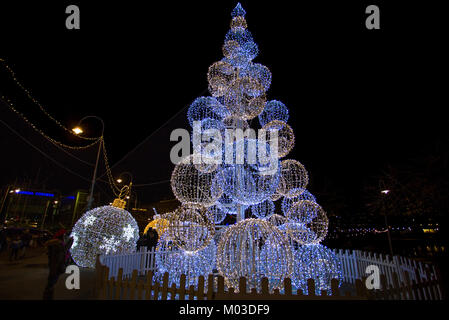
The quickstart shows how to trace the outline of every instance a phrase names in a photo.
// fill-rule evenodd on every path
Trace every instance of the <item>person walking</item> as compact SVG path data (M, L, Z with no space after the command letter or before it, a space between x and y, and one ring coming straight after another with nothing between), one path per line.
M19 236L15 235L12 239L10 245L10 255L9 260L11 261L16 260L19 258L18 254L21 247L22 241L21 241Z
M56 285L60 275L65 272L66 265L67 261L68 252L73 242L73 238L69 238L67 242L64 241L64 236L65 232L59 232L55 234L54 238L48 241L43 245L47 247L49 273L46 286L44 291L43 298L45 300L52 300L54 296L54 289Z
M28 229L24 231L24 232L21 236L22 245L22 249L21 258L24 258L26 253L27 248L30 246L30 241L31 243L32 236L29 229Z

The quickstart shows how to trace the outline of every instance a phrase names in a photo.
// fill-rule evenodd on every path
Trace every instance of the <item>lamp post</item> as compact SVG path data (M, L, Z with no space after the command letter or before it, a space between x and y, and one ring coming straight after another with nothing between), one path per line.
M386 189L385 189L381 191L382 197L382 203L384 214L384 219L387 230L387 234L389 245L390 252L392 259L393 257L393 250L392 243L391 239L390 228L388 224L387 217L387 213L386 209L385 200L387 196L390 192L392 190Z
M99 160L102 145L103 141L104 127L104 122L101 118L97 116L90 115L84 117L80 120L78 125L80 125L82 121L83 121L88 118L94 118L100 121L102 124L101 136L98 138L100 139L98 149L95 166L94 169L88 200L87 206L87 210L90 210L92 206L93 200L93 194L96 178L97 171ZM76 135L81 134L83 131L79 126L74 128L72 130Z

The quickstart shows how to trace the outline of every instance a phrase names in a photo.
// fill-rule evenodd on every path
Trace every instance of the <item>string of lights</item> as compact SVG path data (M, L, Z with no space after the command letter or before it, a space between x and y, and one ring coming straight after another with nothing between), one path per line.
M64 169L70 173L86 181L90 181L88 178L84 177L67 167L62 164L50 156L33 144L31 142L21 135L2 120L0 118L0 122L4 125L11 131L23 140L29 145L44 156L53 162L60 167Z
M11 100L6 97L2 95L1 97L2 99L9 108L20 117L33 129L38 133L41 135L50 142L61 147L68 148L66 149L79 150L86 149L92 147L98 143L102 140L102 137L98 138L95 138L94 142L91 142L90 144L83 146L73 146L65 144L52 138L48 135L45 133L29 120L24 114L17 110Z
M101 138L99 137L93 137L91 138L83 136L79 134L75 134L72 130L63 125L61 122L56 119L43 107L41 103L34 98L31 94L29 90L25 88L22 84L17 78L14 71L12 69L9 65L7 65L5 60L0 58L1 65L7 70L17 86L23 90L28 98L35 104L39 107L39 108L44 114L58 125L58 126L72 135L85 140L92 140L96 141Z

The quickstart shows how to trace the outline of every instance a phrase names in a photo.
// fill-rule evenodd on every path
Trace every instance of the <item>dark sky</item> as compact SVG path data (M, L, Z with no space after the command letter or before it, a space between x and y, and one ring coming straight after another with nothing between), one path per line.
M442 36L442 11L436 4L405 1L386 2L334 1L308 3L293 1L241 1L247 13L248 28L259 46L260 54L254 61L265 65L272 71L273 79L267 98L283 101L290 110L290 123L296 134L296 146L289 158L295 158L306 166L312 179L310 190L319 194L327 181L349 198L358 193L363 180L389 163L402 163L409 157L428 152L435 141L446 138L447 118L443 116L443 92L442 69L443 45L447 37ZM94 114L105 119L105 136L110 162L114 164L197 97L206 94L208 66L222 58L221 47L231 19L230 13L235 5L234 1L211 1L153 2L145 7L142 1L113 2L109 1L14 1L14 5L0 3L0 28L1 32L0 57L6 60L21 81L46 108L61 122L70 127L85 115ZM173 166L169 161L169 151L173 143L167 138L173 128L188 128L185 109L115 168L114 175L126 170L133 173L136 185L169 179ZM47 183L56 188L87 188L89 183L63 170L55 174L56 167L43 157L0 124L1 142L9 155L1 161L9 168L1 178L2 184L9 183L24 172L33 177L38 166L44 167L42 174L54 177ZM4 69L0 73L0 92L20 102L17 107L57 139L74 143L36 110L11 83ZM365 30L365 7L369 4L379 4L381 11L381 30ZM69 4L79 4L81 12L81 30L65 30L65 7ZM45 149L69 167L88 178L92 174L89 167L80 168L79 163L55 149ZM24 135L44 148L32 132L11 115L6 116L5 106L1 106L2 118ZM172 194L168 183L142 188L140 196L148 199ZM78 156L94 162L95 149ZM88 133L95 134L96 123L91 121ZM108 187L102 183L105 194Z

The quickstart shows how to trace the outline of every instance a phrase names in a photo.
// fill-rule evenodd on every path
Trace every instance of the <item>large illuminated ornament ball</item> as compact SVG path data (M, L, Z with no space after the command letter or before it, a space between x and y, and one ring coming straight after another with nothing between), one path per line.
M101 206L88 211L77 221L72 230L71 236L74 240L70 250L73 259L78 266L91 268L95 268L96 258L98 254L122 254L131 253L136 251L136 243L139 238L139 229L137 223L130 213L123 209L113 206Z
M296 228L291 228L287 225L286 229L300 244L316 244L322 241L326 237L328 230L328 224L329 222L326 214L322 208L316 203L305 199L294 204L288 212L287 217L291 221L301 225L303 232L298 232L296 225L291 224Z
M192 284L197 290L198 279L202 274L206 279L208 275L213 273L213 268L216 262L216 246L214 241L211 241L204 249L194 252L190 252L179 249L169 237L164 236L158 243L156 248L156 252L164 252L164 254L156 254L156 261L157 271L155 275L155 280L161 283L165 272L169 272L169 284L174 283L179 287L182 273L186 275L186 288L189 288ZM208 283L205 280L205 285Z
M239 76L244 77L248 77L255 80L260 84L262 85L263 89L257 94L261 95L263 94L270 88L272 76L270 70L265 66L261 64L257 63L250 63L249 65L244 68L241 72Z
M280 121L287 122L289 118L289 114L288 109L282 102L276 100L272 100L267 102L264 109L262 113L258 116L261 127L265 126L268 123L274 120L278 120Z
M166 219L160 217L160 215L156 215L152 221L148 223L146 227L145 228L143 233L146 234L150 228L155 229L158 234L159 238L160 237L167 231L169 225L169 221ZM169 217L167 216L169 215L165 214L163 215Z
M269 144L260 140L245 138L234 142L234 144L225 146L224 165L217 176L218 183L223 189L224 193L232 199L236 203L246 205L251 205L259 203L269 198L276 190L279 182L280 166L278 159L271 156Z
M199 207L184 205L177 208L169 218L169 230L170 238L177 247L185 251L194 252L201 250L208 246L215 233L215 228L213 222L209 218L204 207Z
M248 77L239 77L230 84L225 94L224 101L231 114L244 120L249 120L255 118L262 112L266 102L266 99L264 87L255 79Z
M295 136L292 128L286 123L282 121L278 120L273 120L262 127L266 132L267 136L267 141L276 141L278 146L278 157L280 158L284 157L290 153L294 146L295 142Z
M331 288L331 279L337 279L340 287L341 286L343 277L342 274L342 268L339 260L331 250L320 244L313 244L311 245L304 245L293 251L294 259L294 271L292 279L292 283L298 288L301 288L305 294L308 294L307 280L310 278L314 280L315 284L315 294L320 295L322 290L326 290L328 295L332 295Z
M259 219L245 219L227 228L220 240L217 250L217 268L220 274L224 277L225 283L228 288L232 287L238 291L240 277L246 277L248 289L256 288L257 290L261 290L261 279L266 276L269 281L269 287L270 291L282 288L284 278L291 276L292 270L292 253L290 247L286 238L280 230L266 221Z
M221 105L219 101L213 97L200 97L196 99L190 106L187 113L189 123L193 127L194 121L201 121L207 118L211 119L220 120L224 117L223 116L226 111L225 107Z
M290 198L298 197L305 189L308 184L308 176L307 172L305 168L299 161L290 159L288 160L283 160L281 163L280 177L279 184L276 192L281 194L285 197Z
M229 63L224 61L218 61L210 66L208 72L207 77L209 85L209 91L213 97L220 97L224 96L228 89L231 83L235 80L237 76L235 67Z
M302 200L308 200L313 202L317 202L315 196L314 196L307 190L299 190L297 191L301 192L298 196L291 198L284 197L281 203L282 209L282 211L286 216L293 204ZM291 194L296 193L294 189Z
M202 167L202 159L196 159L194 154L185 158L174 167L171 178L171 184L172 190L175 196L181 203L186 204L199 205L207 207L212 206L219 199L223 192L222 188L217 181L216 175L219 171L217 165L210 167Z

